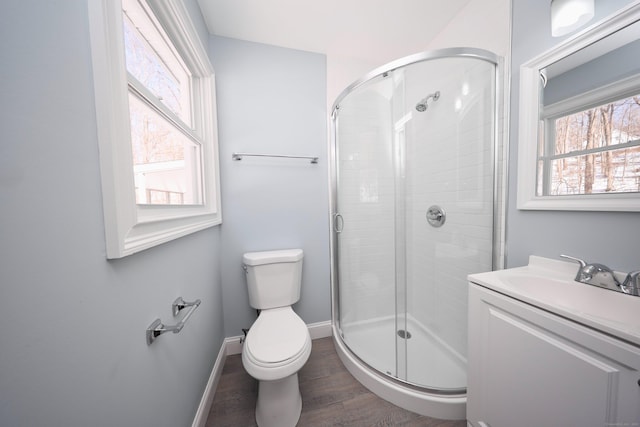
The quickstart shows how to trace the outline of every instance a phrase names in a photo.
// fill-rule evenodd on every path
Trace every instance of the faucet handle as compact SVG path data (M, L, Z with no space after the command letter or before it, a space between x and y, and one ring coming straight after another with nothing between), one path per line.
M640 277L640 270L635 271L631 272L630 272L627 277L630 279L628 280L634 280L638 281L638 280Z
M560 257L576 262L580 264L581 268L584 268L587 264L584 260L574 257L567 255L561 254Z
M591 264L587 264L584 260L574 257L567 255L561 254L560 257L579 263L580 267L577 272L574 280L578 282L584 283L588 283L593 277L595 272L595 266Z
M626 293L637 296L640 296L640 269L629 273L624 281L621 286L624 293Z

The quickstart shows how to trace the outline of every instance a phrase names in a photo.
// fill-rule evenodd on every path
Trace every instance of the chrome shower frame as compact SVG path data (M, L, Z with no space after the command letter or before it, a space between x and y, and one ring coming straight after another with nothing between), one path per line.
M338 125L337 120L341 102L352 92L369 81L381 76L385 77L394 70L420 62L448 58L472 58L492 63L495 68L495 80L494 143L492 147L493 169L493 246L492 269L498 269L504 267L504 216L506 201L506 172L508 155L506 145L506 117L502 106L506 99L504 65L502 58L486 50L474 48L448 48L418 53L396 60L376 68L344 89L336 99L332 107L329 151L330 165L330 219L332 327L334 339L339 356L352 375L368 388L396 405L420 414L445 419L464 419L466 414L466 389L452 390L444 390L430 389L394 378L371 367L350 350L343 340L339 324L340 302L338 297L339 259L337 240L337 234L341 232L341 217L337 210L338 160L337 143ZM432 93L420 102L428 100Z

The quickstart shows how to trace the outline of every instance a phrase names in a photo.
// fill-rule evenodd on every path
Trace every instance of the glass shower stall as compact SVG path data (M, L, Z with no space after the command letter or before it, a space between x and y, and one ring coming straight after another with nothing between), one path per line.
M332 159L332 266L333 323L336 336L356 360L390 382L442 395L458 395L466 393L467 274L492 270L495 262L496 182L496 70L496 56L483 50L457 48L422 53L399 60L375 70L346 89L336 101L332 114L333 132Z

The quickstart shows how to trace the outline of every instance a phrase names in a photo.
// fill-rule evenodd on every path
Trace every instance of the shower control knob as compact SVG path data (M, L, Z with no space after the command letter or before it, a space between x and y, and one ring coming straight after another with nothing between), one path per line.
M434 227L441 227L445 223L446 217L445 211L440 207L436 205L432 205L434 206L429 207L426 214L426 217L429 224Z

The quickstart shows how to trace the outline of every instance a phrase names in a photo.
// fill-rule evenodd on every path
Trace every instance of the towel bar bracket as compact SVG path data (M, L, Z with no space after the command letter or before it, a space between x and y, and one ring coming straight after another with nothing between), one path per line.
M200 300L197 300L193 302L185 302L182 297L178 297L172 304L172 312L174 317L178 315L181 310L187 307L195 306L200 304Z

